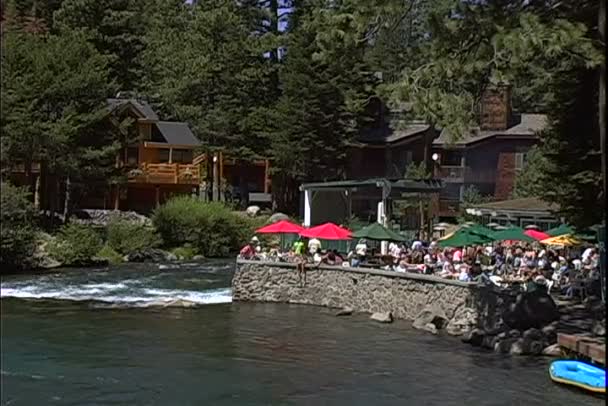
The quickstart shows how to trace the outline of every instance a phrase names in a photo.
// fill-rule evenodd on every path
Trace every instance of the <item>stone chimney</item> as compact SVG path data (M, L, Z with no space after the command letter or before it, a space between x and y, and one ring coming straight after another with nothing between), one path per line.
M507 84L501 84L499 85L491 85L485 89L481 97L480 116L480 130L505 130L510 126L512 113L511 106L511 86Z

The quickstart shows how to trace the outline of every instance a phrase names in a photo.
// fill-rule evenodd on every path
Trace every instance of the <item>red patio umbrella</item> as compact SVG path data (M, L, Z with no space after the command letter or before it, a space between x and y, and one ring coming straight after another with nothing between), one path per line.
M539 241L544 240L551 237L551 236L541 231L536 230L532 229L528 229L523 233Z
M289 233L298 234L305 229L299 225L290 222L286 220L281 220L281 221L262 227L256 230L256 233L279 234L287 234Z
M351 231L342 227L330 222L304 230L300 234L301 236L309 238L316 238L328 240L344 240L351 239Z

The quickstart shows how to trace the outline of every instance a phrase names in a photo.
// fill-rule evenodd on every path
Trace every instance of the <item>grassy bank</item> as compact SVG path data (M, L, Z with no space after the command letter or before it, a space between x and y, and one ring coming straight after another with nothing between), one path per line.
M176 197L155 210L149 225L127 221L113 216L105 227L97 227L70 221L51 234L45 233L39 222L29 196L25 190L2 182L2 227L0 264L5 271L25 270L48 266L86 266L102 262L114 264L122 262L126 259L137 261L162 256L186 260L199 256L213 258L230 256L246 243L256 229L269 220L265 216L252 218L232 211L229 207L217 202L203 202L190 197Z

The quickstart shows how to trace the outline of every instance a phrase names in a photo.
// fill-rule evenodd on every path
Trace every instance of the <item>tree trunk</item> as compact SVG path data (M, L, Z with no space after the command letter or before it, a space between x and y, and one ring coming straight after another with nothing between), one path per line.
M69 174L66 178L65 187L64 201L63 212L63 217L64 223L67 223L70 210L71 190L71 182Z
M420 228L420 237L423 238L425 227L425 226L424 203L422 199L423 199L422 195L419 195L418 200L419 198L419 204Z
M297 182L289 176L278 173L272 177L272 188L273 203L275 210L287 214L299 215L299 210L300 206L298 186Z
M39 174L36 177L34 191L34 209L35 209L37 213L40 209L40 199L41 179L41 174Z

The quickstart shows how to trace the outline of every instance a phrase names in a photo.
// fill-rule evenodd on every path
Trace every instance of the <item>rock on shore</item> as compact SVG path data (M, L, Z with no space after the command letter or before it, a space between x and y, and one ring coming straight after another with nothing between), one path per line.
M392 323L393 321L393 317L391 312L376 312L371 315L370 319L381 323Z
M429 331L436 335L437 331L445 327L448 323L448 319L445 313L442 309L437 306L433 305L427 305L416 317L412 325L414 328ZM429 327L431 325L434 327Z

